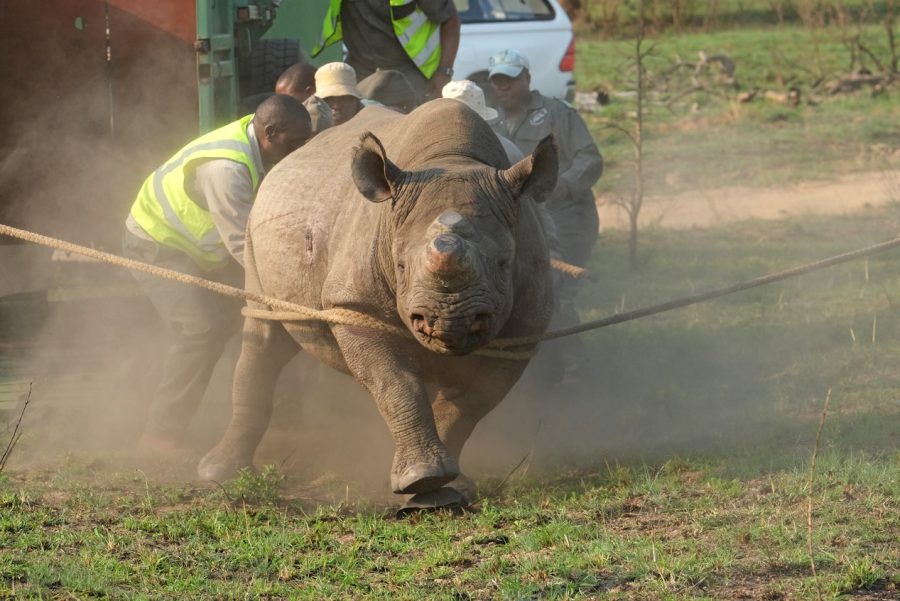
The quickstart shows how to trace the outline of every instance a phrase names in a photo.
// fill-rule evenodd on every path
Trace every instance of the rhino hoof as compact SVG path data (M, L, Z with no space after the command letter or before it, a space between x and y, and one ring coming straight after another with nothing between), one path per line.
M200 462L197 469L197 473L199 478L204 481L223 482L230 480L237 476L240 470L248 467L252 469L252 462L247 462L224 458L213 450L207 454Z
M459 491L454 488L448 487L443 487L429 492L416 494L409 498L403 506L397 510L397 517L403 517L413 513L426 511L449 510L452 512L461 512L470 504Z
M457 478L450 482L446 487L455 490L461 497L463 506L468 506L472 504L476 501L477 497L476 485L472 479L462 474L460 474Z
M456 478L458 474L454 472L449 472L439 464L417 463L407 467L401 474L392 477L392 488L395 493L402 494L415 494L433 491Z

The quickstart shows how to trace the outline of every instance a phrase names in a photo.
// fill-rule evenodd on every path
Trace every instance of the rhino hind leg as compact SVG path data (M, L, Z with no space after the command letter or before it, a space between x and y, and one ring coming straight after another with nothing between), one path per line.
M201 479L211 481L224 481L234 477L242 468L252 468L254 453L269 424L272 411L275 385L282 368L299 352L300 348L288 334L280 322L269 321L247 318L244 323L241 352L235 369L232 394L232 417L222 439L201 461L198 467L198 474Z

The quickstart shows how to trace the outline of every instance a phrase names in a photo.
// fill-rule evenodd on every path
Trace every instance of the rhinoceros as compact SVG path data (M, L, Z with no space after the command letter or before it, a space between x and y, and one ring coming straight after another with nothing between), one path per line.
M396 446L389 481L397 494L429 493L447 484L469 502L474 494L473 482L459 472L460 451L478 422L501 401L526 368L528 357L499 358L478 353L494 338L540 334L547 328L553 307L547 242L534 204L549 195L557 181L557 150L548 136L529 157L510 167L502 146L486 122L459 101L442 99L428 102L407 116L379 107L368 107L346 124L327 130L279 163L262 183L248 222L245 258L247 290L317 309L349 309L401 329L405 337L356 323L340 325L311 321L277 321L247 316L243 327L241 352L234 376L232 418L220 442L200 461L199 477L219 481L252 464L254 452L270 422L275 382L284 365L301 349L339 370L350 374L372 395Z

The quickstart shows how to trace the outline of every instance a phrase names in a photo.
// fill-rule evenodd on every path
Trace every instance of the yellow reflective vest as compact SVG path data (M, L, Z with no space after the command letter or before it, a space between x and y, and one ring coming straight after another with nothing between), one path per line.
M197 160L228 159L246 165L250 172L254 194L258 188L260 181L258 170L254 162L248 131L253 115L247 116L202 136L183 148L145 180L131 209L131 215L144 231L158 243L186 252L204 269L211 270L222 265L229 255L222 239L214 224L208 209L201 206L194 201L185 187L188 176L196 166Z
M391 12L393 28L398 40L406 52L426 78L431 78L439 65L441 56L440 37L440 24L430 21L422 10L415 4L415 0L390 0ZM324 20L321 39L311 53L314 58L327 47L343 39L342 29L340 19L341 0L331 0ZM398 18L398 14L406 14Z

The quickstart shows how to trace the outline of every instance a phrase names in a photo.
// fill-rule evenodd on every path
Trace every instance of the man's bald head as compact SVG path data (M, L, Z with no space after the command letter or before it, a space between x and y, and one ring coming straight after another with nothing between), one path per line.
M275 85L275 93L292 96L302 102L315 93L315 75L317 68L307 63L296 63L285 70L279 77Z
M263 161L267 169L272 167L285 157L308 141L312 131L310 115L302 103L291 96L276 94L264 100L257 108L253 118L254 132L258 140Z

